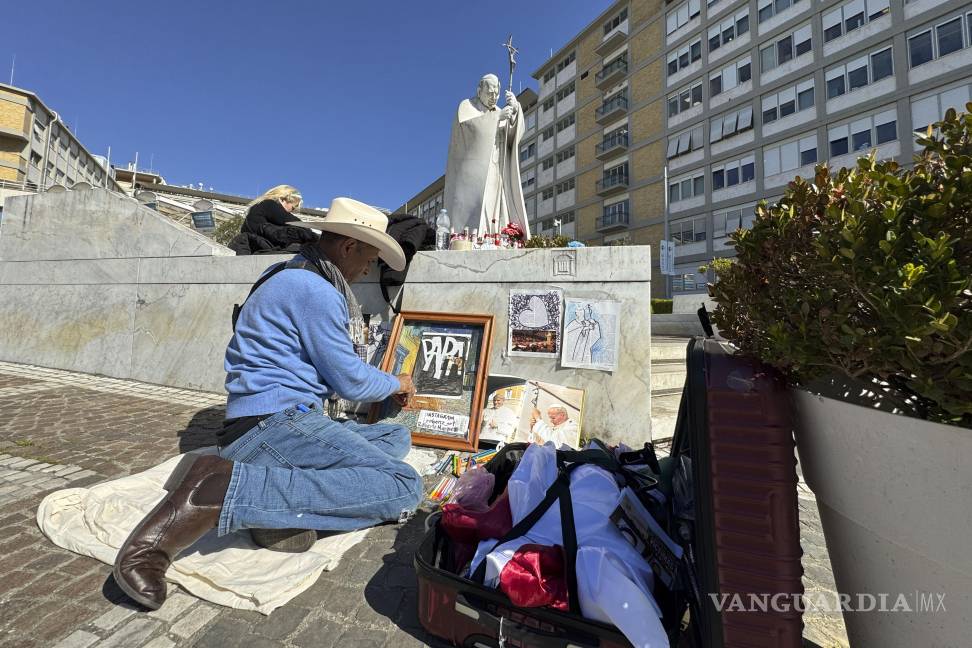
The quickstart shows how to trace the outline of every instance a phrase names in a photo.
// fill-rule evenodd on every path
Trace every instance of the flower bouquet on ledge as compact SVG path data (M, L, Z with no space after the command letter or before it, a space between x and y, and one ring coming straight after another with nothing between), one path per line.
M524 230L517 224L511 222L501 230L501 234L506 236L510 243L510 247L516 248L520 248L524 247Z

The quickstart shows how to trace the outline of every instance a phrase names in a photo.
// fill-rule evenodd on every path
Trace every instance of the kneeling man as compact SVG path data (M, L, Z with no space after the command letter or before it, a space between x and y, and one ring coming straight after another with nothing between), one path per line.
M370 264L379 257L396 271L405 268L405 256L399 244L386 233L387 218L377 210L352 199L336 198L325 220L298 224L323 231L319 241L306 244L286 266L257 287L243 307L225 357L228 418L221 433L219 455L186 455L166 484L167 496L141 521L121 547L115 561L114 576L121 588L138 603L157 610L166 598L165 572L177 555L214 527L222 535L244 529L298 529L348 531L398 519L403 511L413 511L421 499L422 482L415 470L402 461L410 446L410 433L402 425L337 422L325 415L324 404L332 394L351 401L376 402L398 393L404 399L415 393L410 376L384 373L362 361L365 324L349 284L366 274Z

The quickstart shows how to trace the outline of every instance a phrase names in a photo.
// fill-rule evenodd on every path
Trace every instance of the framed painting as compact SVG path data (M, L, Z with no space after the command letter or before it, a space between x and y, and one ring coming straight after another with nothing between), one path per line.
M396 375L405 373L412 376L417 393L403 406L392 397L371 407L369 422L383 421L402 424L411 431L413 444L455 450L473 451L477 449L482 407L493 334L493 316L424 312L401 312L395 319L381 366L382 370Z

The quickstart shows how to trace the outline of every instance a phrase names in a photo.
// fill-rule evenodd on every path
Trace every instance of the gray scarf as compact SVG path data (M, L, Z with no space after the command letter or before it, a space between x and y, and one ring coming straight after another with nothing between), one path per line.
M345 299L349 313L348 332L356 353L363 361L367 362L367 327L359 304L350 286L340 271L324 254L315 242L304 244L299 251L299 255L304 259L296 258L288 263L288 267L302 267L316 272L328 281ZM329 415L333 418L345 412L354 411L354 403L340 398L332 395L329 404ZM306 267L311 264L313 268Z

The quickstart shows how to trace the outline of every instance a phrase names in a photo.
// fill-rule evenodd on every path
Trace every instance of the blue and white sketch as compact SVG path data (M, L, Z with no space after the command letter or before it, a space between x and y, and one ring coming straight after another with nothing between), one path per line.
M568 298L565 301L564 327L561 351L561 365L565 367L597 369L611 371L616 370L620 336L620 302L612 301L598 301Z

